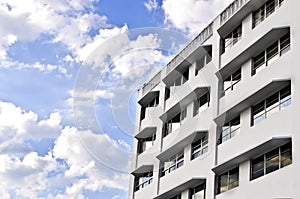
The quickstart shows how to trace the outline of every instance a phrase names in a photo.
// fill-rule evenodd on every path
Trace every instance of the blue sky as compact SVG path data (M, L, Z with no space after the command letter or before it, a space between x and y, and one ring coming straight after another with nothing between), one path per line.
M1 0L0 5L0 157L0 198L82 198L123 199L127 198L135 116L136 90L148 79L159 70L188 42L197 34L224 8L232 1L228 0L68 0Z

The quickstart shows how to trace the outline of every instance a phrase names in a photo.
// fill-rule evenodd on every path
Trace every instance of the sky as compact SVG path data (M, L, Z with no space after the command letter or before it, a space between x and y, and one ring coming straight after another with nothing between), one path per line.
M0 154L0 198L47 198L81 198L122 199L127 198L131 165L133 134L135 126L135 112L138 89L167 63L229 4L232 0L21 0L0 0Z

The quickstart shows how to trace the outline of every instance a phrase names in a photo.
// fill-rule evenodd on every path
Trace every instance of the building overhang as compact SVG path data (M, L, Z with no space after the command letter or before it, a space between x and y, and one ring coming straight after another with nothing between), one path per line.
M160 194L152 199L166 199L174 196L188 189L196 186L200 184L205 183L206 179L204 178L192 178L177 186L173 189Z
M157 127L149 126L151 127L146 127L144 128L137 134L135 136L136 139L144 139L149 137L155 133L157 129Z
M259 8L264 4L264 1L258 0L248 0L244 5L235 12L233 13L231 17L230 17L219 27L218 32L221 37L225 37L227 35L242 22L240 21L243 20L249 13L253 12Z
M159 117L161 120L166 122L167 121L177 114L184 108L193 101L197 100L200 97L207 92L211 91L210 90L210 87L204 86L202 87L198 87L193 90L184 97L182 99L178 99L178 101L175 105L171 107L163 114Z
M263 48L263 47L267 47L274 42L278 40L287 33L289 32L290 28L288 27L281 27L279 28L273 28L258 40L253 43L246 49L224 66L218 71L217 70L216 74L220 80L222 80L229 76L232 72L238 69L241 65L252 57L253 57L260 53Z
M159 91L151 91L149 92L141 98L138 102L141 106L145 106L152 100L158 96L159 96Z
M205 55L209 51L212 49L212 45L200 45L197 49L193 51L186 57L182 57L181 61L165 76L162 81L168 86L182 74L188 67L198 59Z
M266 85L262 88L255 92L250 94L250 95L242 100L238 103L234 105L224 112L218 115L214 120L218 126L221 126L229 120L234 117L240 114L242 111L251 106L254 105L267 97L275 91L277 91L283 88L289 84L290 84L290 79L280 79L278 80L273 80L271 81Z
M180 139L179 140L175 139L174 140L175 143L171 146L160 153L157 157L162 162L166 160L172 156L178 153L182 150L188 145L192 143L193 141L198 139L204 136L205 136L208 131L194 131L194 132L187 136Z
M138 177L139 176L142 174L146 173L147 172L153 171L153 167L154 169L153 165L143 165L137 168L132 172L130 173L133 175Z
M247 151L243 152L239 155L225 162L218 165L212 169L216 174L220 174L227 171L232 168L236 167L237 166L241 163L254 157L257 156L261 155L276 147L280 146L291 141L291 137L272 137L271 139Z

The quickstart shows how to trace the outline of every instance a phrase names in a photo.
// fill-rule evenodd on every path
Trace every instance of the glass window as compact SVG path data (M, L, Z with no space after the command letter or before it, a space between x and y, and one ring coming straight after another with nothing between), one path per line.
M238 69L238 70L233 73L223 81L223 87L222 96L226 95L226 93L232 90L233 90L237 83L241 81L241 68Z
M239 186L239 167L237 167L233 169L220 175L217 177L218 181L217 188L217 193L219 194L225 192L238 186Z
M276 149L267 153L266 154L266 174L267 174L279 169L279 149Z
M181 124L181 122L186 116L186 111L183 111L179 113L165 123L163 131L164 133L164 137L175 131L180 128Z
M148 137L149 138L139 139L138 146L138 153L142 153L148 149L153 146L156 138L156 134L154 134Z
M275 93L261 102L256 105L255 104L252 108L252 123L251 121L252 126L257 124L269 117L273 114L283 109L284 109L291 104L291 89L290 84L279 91Z
M200 184L202 185L199 185L195 187L190 189L190 197L188 198L193 199L205 199L205 184Z
M173 156L169 159L162 163L161 173L160 176L162 177L171 172L179 168L184 165L184 152L182 151L177 154Z
M149 185L153 182L153 172L151 171L146 173L145 173L135 178L136 185L135 187L135 191L137 191L148 186Z
M278 56L277 57L278 53L278 42L275 42L275 43L271 45L271 46L266 49L267 61L266 65L268 65L272 63Z
M280 39L280 55L282 55L290 50L290 35L289 33L287 34Z
M209 107L210 97L210 95L208 91L207 93L206 93L199 98L198 99L198 100L194 102L194 116L198 114L200 112Z
M281 6L284 1L285 0L269 0L264 4L260 7L260 8L253 12L253 25L252 27L254 28L260 23L263 21L269 16L273 13L274 13L276 9L280 6Z
M292 164L292 144L293 143L289 142L288 143L275 149L260 156L251 160L251 180L255 179L267 174L275 171L288 165Z
M251 174L251 176L252 174L251 179L254 179L264 175L264 156L261 156L257 158L252 160Z
M221 133L219 141L220 144L230 139L235 136L235 135L239 133L240 129L240 116L237 116L237 117L233 119L222 126Z
M171 199L181 199L181 194L179 194L177 195L170 198Z
M241 39L242 35L242 24L241 24L236 28L223 39L222 38L221 44L222 42L222 53L225 53L226 50L234 45Z
M263 51L259 54L257 56L253 57L253 61L252 74L253 75L265 68L262 66L267 66L269 65L280 56L281 56L290 50L290 32L289 32Z
M191 158L192 160L200 156L208 151L208 133L205 133L207 134L198 140L192 143L192 153Z

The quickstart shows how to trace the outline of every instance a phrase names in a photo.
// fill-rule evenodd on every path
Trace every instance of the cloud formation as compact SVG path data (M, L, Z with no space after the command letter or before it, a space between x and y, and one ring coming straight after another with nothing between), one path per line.
M165 23L168 25L189 33L193 35L200 33L204 27L208 25L225 7L229 5L232 0L184 0L186 1L178 0L162 0L162 8L164 12L165 16Z
M0 145L0 191L2 198L10 198L11 194L17 197L42 198L84 198L83 193L86 189L93 192L100 191L105 187L120 190L126 192L129 178L128 174L120 172L110 169L109 165L102 165L102 158L108 158L114 160L113 164L118 164L124 171L128 171L130 162L129 155L125 156L119 152L119 148L128 144L122 140L112 140L107 134L97 134L91 131L80 131L75 127L68 126L64 127L60 126L61 116L57 113L50 114L49 118L39 120L37 114L30 111L26 111L9 102L0 102L0 132L1 136ZM52 138L55 140L52 147L46 155L41 155L32 149L28 143L30 140L43 139ZM27 149L22 151L22 153L13 153L14 149L16 152L20 146ZM8 154L6 148L8 145L12 146ZM95 159L97 153L101 153L101 158ZM87 150L86 146L93 146Z

